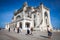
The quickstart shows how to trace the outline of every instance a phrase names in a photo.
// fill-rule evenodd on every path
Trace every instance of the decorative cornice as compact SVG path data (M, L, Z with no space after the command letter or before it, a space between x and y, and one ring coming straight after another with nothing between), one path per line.
M31 13L36 13L37 11L37 9L38 11L43 4L43 7L48 10L50 10L48 8L44 6L43 3L40 3L40 6L36 7L33 8L34 10L36 10ZM22 5L27 6L25 12L27 12L32 10L32 8L33 7L28 7L27 4L27 2L26 2ZM18 11L14 13L15 16L20 13L22 12L24 7L20 8L22 9L16 10Z

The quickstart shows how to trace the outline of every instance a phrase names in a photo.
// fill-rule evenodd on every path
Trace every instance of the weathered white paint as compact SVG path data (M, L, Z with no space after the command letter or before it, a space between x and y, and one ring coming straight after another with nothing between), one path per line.
M13 21L11 22L12 25L13 23L17 23L17 27L20 27L20 22L22 22L22 30L26 30L27 27L26 27L26 22L30 23L30 28L33 27L35 30L41 30L41 31L44 31L47 30L47 25L49 25L49 26L51 29L54 29L52 28L51 21L50 21L50 10L49 9L47 10L47 8L42 4L39 6L39 10L37 10L37 12L34 13L31 13L35 11L35 9L33 7L31 7L32 9L30 10L29 15L30 15L30 17L28 17L28 13L27 12L25 12L26 10L29 11L27 10L28 5L27 5L23 8L23 11L17 14L16 16L15 15ZM17 20L17 18L16 17L19 15L22 17ZM45 17L45 12L47 12L48 18L47 17ZM9 26L10 24L8 24L8 26L6 25L6 29L9 28ZM34 26L34 20L35 20L35 26ZM36 17L34 18L34 15L36 15ZM46 24L46 19L47 19L47 24ZM32 17L30 18L30 17ZM41 22L43 22L41 23Z

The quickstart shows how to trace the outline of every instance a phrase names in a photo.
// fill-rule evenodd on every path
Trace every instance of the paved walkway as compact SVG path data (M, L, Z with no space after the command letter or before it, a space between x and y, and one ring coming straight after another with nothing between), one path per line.
M18 38L20 40L49 40L47 36L47 32L35 31L34 30L33 35L26 35L26 34L25 30L24 32L17 33L13 31L9 32L6 30L7 34L14 37ZM52 40L52 39L51 38L51 40Z
M9 35L5 34L6 33L2 30L0 30L0 40L18 40L18 39Z
M33 35L26 35L26 34L25 30L24 32L17 33L13 31L9 32L6 30L4 30L5 34L6 34L13 37L18 39L19 40L60 40L60 33L53 33L53 35L51 39L48 39L47 34L47 32L35 31L34 30Z

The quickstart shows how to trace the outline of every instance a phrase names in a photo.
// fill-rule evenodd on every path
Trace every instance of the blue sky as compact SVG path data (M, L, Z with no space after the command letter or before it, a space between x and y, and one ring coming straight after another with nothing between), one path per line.
M50 9L51 22L53 27L53 28L60 29L60 0L0 0L0 27L4 27L6 23L12 22L11 21L15 10L16 10L21 8L24 2L27 2L29 6L34 6L32 7L39 6L41 2L47 7Z

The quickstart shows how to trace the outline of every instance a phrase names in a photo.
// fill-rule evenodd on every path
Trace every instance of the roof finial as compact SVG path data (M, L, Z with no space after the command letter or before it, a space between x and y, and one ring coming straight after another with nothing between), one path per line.
M24 2L23 6L25 6L23 7L27 6L27 2Z
M42 2L41 1L40 5L42 8L44 6Z
M41 5L43 5L42 1L40 4Z

